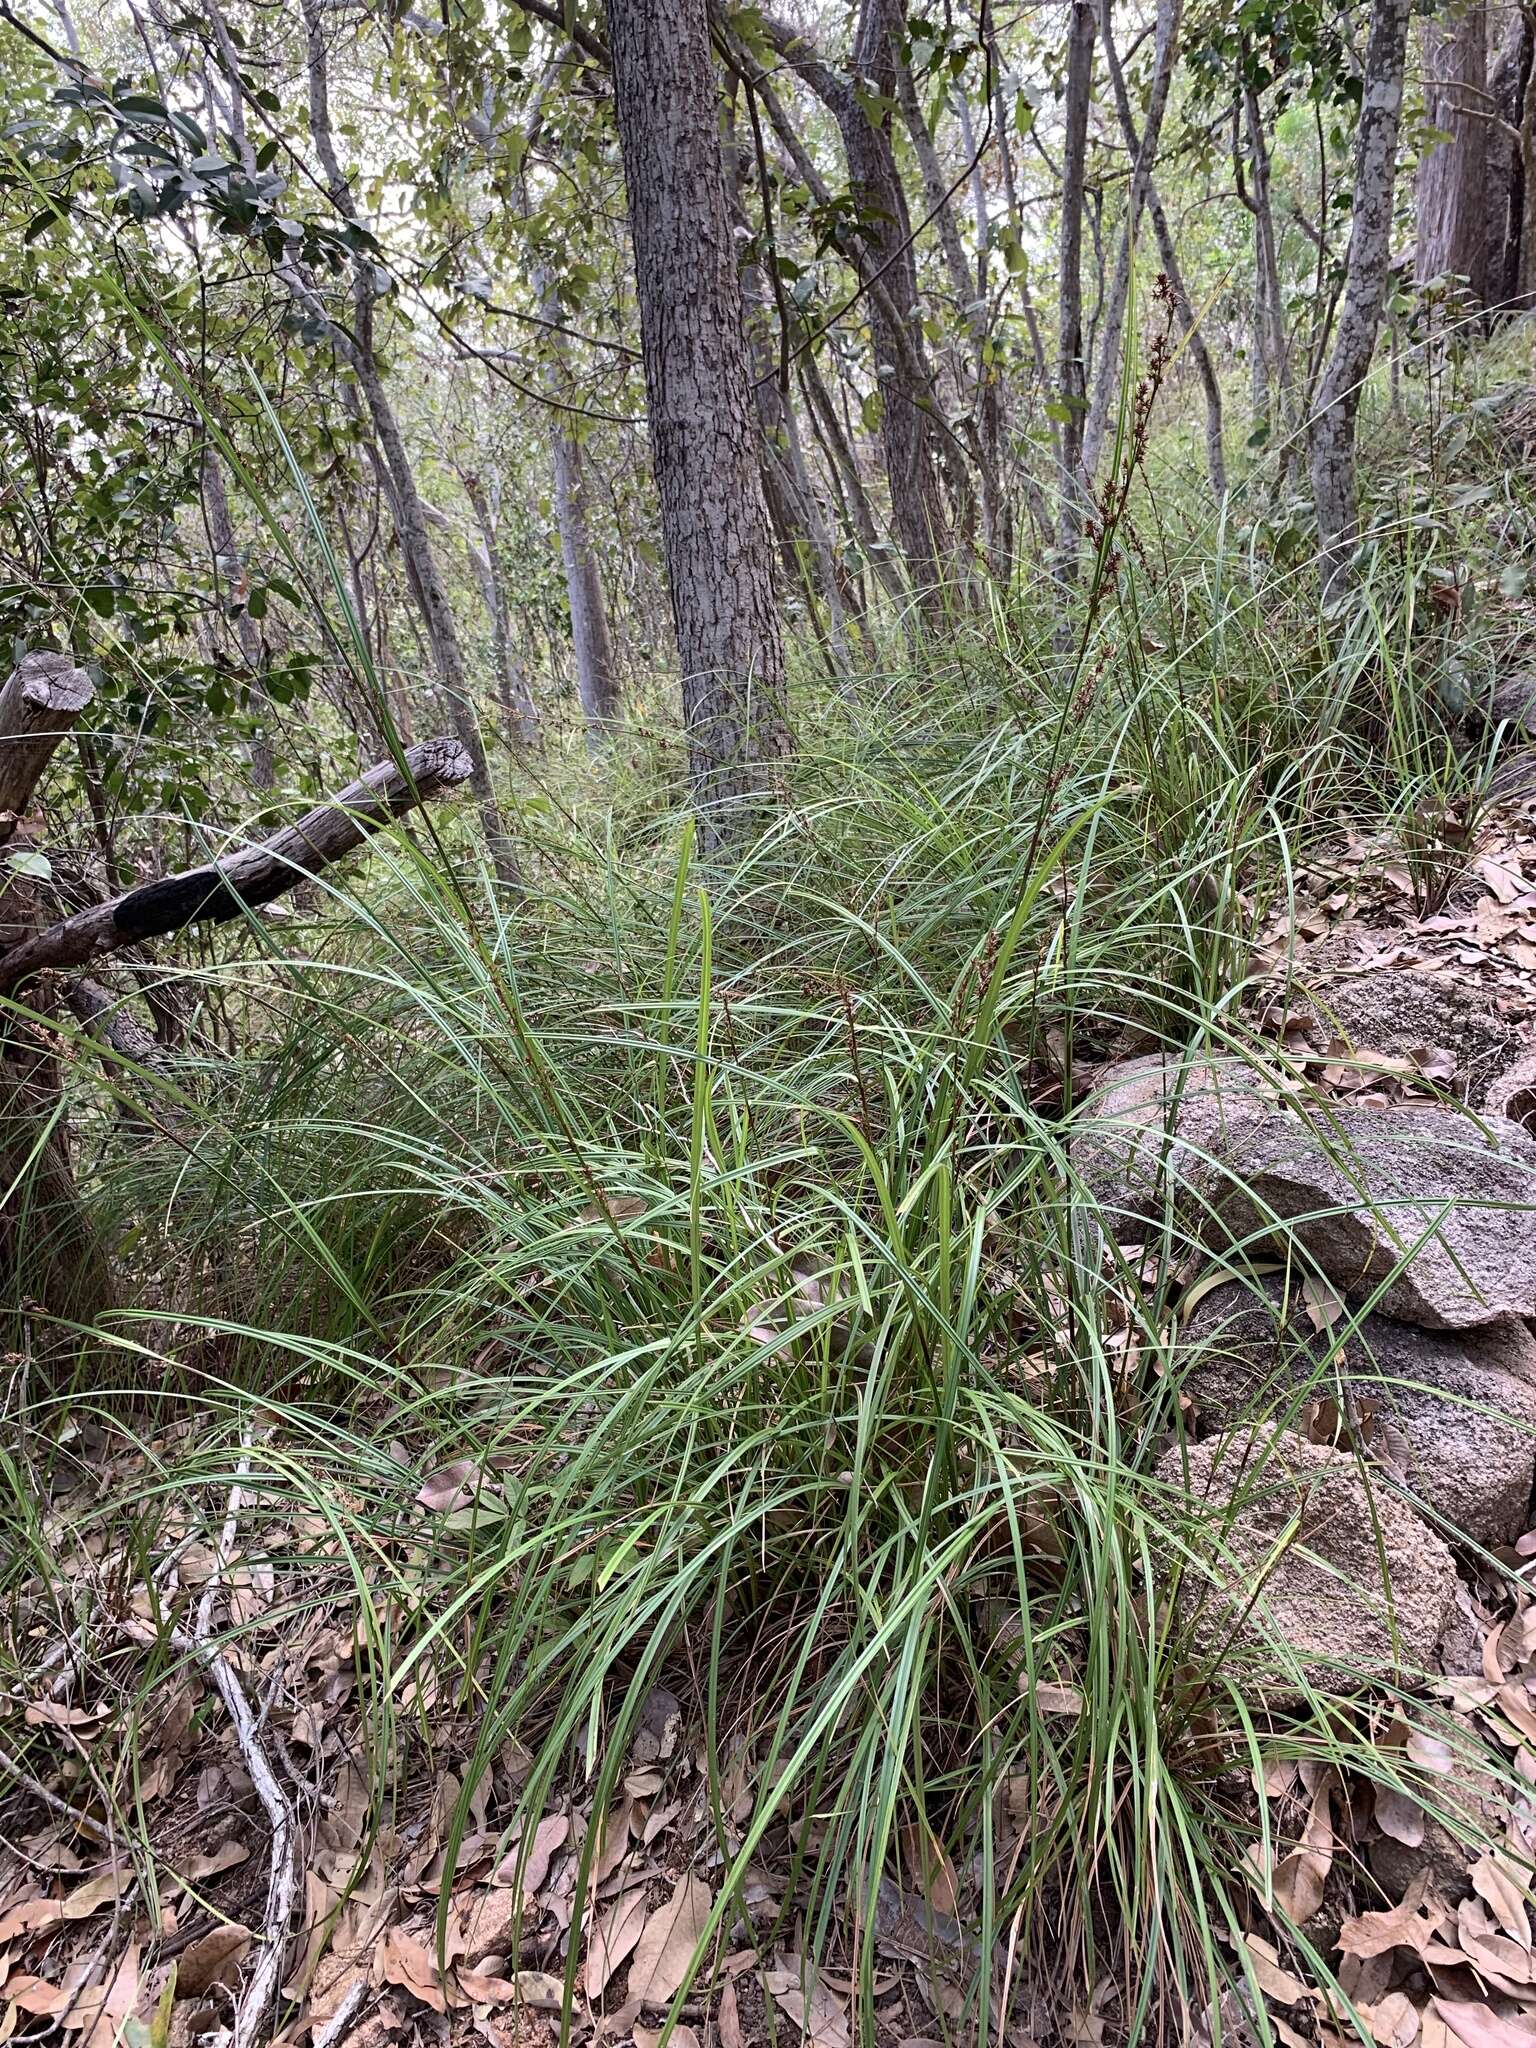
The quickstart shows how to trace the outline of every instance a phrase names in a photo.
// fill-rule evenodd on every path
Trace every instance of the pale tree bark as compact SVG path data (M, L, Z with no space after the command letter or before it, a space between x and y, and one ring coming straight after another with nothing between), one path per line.
M523 884L516 851L500 817L449 593L431 543L426 510L398 421L380 372L373 340L375 290L365 258L357 260L353 283L354 326L350 337L331 329L361 388L381 457L407 578L424 624L440 682L444 708L471 767L470 777L495 875L504 887L520 892ZM307 39L308 106L311 130L331 201L346 219L357 219L355 203L336 154L330 116L328 66L318 0L302 0Z
M589 747L595 750L613 733L621 712L618 667L611 634L603 575L591 533L590 511L582 448L562 411L551 413L550 444L554 506L567 592L576 685ZM558 399L567 395L576 382L568 337L558 323L547 331L543 380L546 391ZM550 276L542 269L535 273L541 316L555 324L562 318Z
M1182 0L1158 0L1152 70L1142 132L1136 149L1116 263L1103 318L1094 391L1085 425L1082 459L1085 482L1093 490L1110 421L1117 408L1123 373L1122 340L1142 213L1147 204L1177 55ZM1099 35L1107 53L1112 43L1112 0L1099 0Z
M1207 470L1216 501L1224 499L1227 488L1224 447L1224 411L1220 383L1186 286L1168 218L1150 169L1144 200L1155 234L1161 266L1173 291L1176 310L1205 400ZM1134 162L1141 161L1142 145L1106 6L1101 35L1104 56L1122 136Z
M212 444L204 447L202 466L203 498L211 552L213 556L215 592L223 606L237 596L240 608L233 624L258 719L264 721L271 717L271 706L262 683L263 651L259 632L246 607L243 585L249 580L236 536L222 465ZM252 780L258 788L271 788L275 781L275 763L271 732L262 721L247 745Z
M701 844L710 852L748 826L778 785L780 764L790 751L784 659L772 574L771 540L759 469L743 328L743 311L720 154L716 88L705 0L609 0L609 42L637 284L652 455L679 656L691 792L699 812Z
M467 558L480 591L490 627L498 691L504 724L514 743L523 748L538 745L539 721L528 680L512 643L510 614L499 558L499 524L496 507L480 473L475 471L460 474L479 538L468 542Z
M1081 464L1087 402L1083 330L1082 256L1087 134L1095 37L1094 0L1069 0L1060 214L1057 388L1060 463L1054 573L1064 591L1074 584L1086 509Z
M1447 0L1436 17L1423 22L1422 41L1426 118L1430 126L1449 135L1450 141L1429 145L1420 160L1416 188L1416 281L1422 285L1447 276L1462 279L1471 302L1479 308L1487 302L1490 247L1491 196L1487 183L1489 126L1486 0Z
M857 267L865 284L881 406L879 432L891 503L891 523L918 599L925 609L940 608L951 539L939 488L945 430L921 342L920 309L911 221L886 117L872 119L851 80L830 68L805 35L763 14L762 22L769 39L834 116L842 139L850 190L859 214ZM897 0L860 0L848 68L867 93L890 101L896 94L896 37L901 33Z
M1356 429L1359 402L1375 348L1387 290L1398 140L1407 36L1412 0L1373 0L1356 142L1351 231L1342 304L1334 344L1320 383L1310 435L1310 471L1318 524L1322 592L1325 603L1348 587L1350 559L1357 534Z

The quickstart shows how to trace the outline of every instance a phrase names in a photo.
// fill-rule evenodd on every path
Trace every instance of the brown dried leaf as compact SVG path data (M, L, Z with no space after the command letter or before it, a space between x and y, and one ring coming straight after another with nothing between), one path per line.
M434 1960L422 1942L397 1925L386 1932L381 1943L379 1970L384 1981L404 1989L419 2001L440 2014L446 2014L447 2001Z
M230 1923L214 1929L186 1949L177 1965L177 1996L197 1997L214 1985L231 1983L238 1973L240 1963L252 1940L251 1930L237 1923Z
M1435 1924L1421 1912L1430 1881L1430 1874L1424 1870L1413 1881L1401 1902L1390 1910L1366 1912L1345 1920L1340 1930L1337 1945L1344 1954L1365 1958L1381 1955L1396 1947L1406 1947L1420 1953L1437 1932Z
M466 1457L442 1466L429 1475L415 1497L418 1504L435 1513L453 1512L473 1502L480 1482L481 1466L477 1460Z
M569 1815L556 1813L544 1817L538 1824L528 1848L520 1880L518 1876L519 1859L523 1852L521 1844L508 1851L494 1871L494 1883L508 1885L520 1881L524 1898L533 1898L546 1881L553 1855L565 1842L570 1832Z
M1249 1933L1244 1938L1254 1980L1266 1997L1273 1998L1286 2005L1294 2005L1307 1996L1306 1985L1281 1966L1278 1948L1255 1934Z
M1526 1891L1497 1854L1490 1849L1472 1864L1469 1874L1474 1890L1490 1907L1494 1917L1508 1936L1529 1951L1531 1946L1530 1929L1526 1908Z
M668 2004L685 1979L708 1920L712 1902L708 1886L689 1873L680 1879L668 1901L649 1916L637 1943L629 1973L629 1994L652 2006Z
M734 1982L727 1980L722 1992L717 2017L717 2028L721 2048L745 2048L745 2038L739 2014L739 2008Z
M132 1869L126 1867L91 1879L63 1899L38 1898L20 1902L0 1917L0 1944L21 1933L88 1918L105 1905L115 1902L133 1883Z
M1499 2016L1485 2004L1452 2000L1436 1996L1432 2003L1455 2038L1467 2048L1532 2048L1533 2032Z
M1357 2008L1379 2048L1411 2048L1420 2031L1420 2016L1410 1997L1404 1991L1392 1991L1373 2004L1366 2004Z
M647 1921L647 1907L644 1887L638 1887L621 1895L599 1918L591 1940L584 1966L584 1983L587 1996L595 2000L601 1996L614 1972L635 1949Z
M849 2024L843 2005L805 1958L788 1954L762 1972L762 1980L774 2003L815 2048L850 2048Z
M1386 1835L1408 1847L1419 1847L1423 1842L1426 1826L1424 1811L1415 1800L1393 1787L1378 1786L1375 1793L1374 1812L1377 1823Z

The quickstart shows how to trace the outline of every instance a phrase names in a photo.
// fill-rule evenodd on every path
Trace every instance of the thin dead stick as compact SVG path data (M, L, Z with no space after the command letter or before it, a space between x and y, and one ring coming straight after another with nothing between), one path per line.
M311 2037L311 2048L329 2048L343 2036L367 1995L369 1988L367 1976L362 1976L357 1979L349 1989L335 2013L322 2025L314 2030Z
M172 1630L171 1643L196 1657L208 1674L232 1722L241 1759L270 1823L272 1839L264 1933L257 1963L236 2000L230 2048L252 2048L261 2035L280 1986L287 1949L296 1883L296 1821L294 1809L268 1761L251 1706L227 1658L210 1640L213 1605L237 1537L243 1482L249 1477L252 1436L248 1422L242 1426L241 1451L210 1578L199 1606L194 1633Z
M29 1791L56 1814L98 1843L111 1844L111 1833L104 1825L52 1792L24 1767L21 1761L0 1747L0 1775L9 1778Z

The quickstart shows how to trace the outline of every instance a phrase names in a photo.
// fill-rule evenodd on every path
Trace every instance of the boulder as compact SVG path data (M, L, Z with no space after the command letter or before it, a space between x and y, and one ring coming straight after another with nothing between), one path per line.
M1427 1329L1471 1328L1514 1317L1536 1317L1536 1140L1509 1122L1487 1137L1472 1119L1436 1105L1386 1109L1344 1108L1302 1116L1273 1114L1245 1125L1223 1149L1224 1172L1206 1176L1204 1234L1247 1245L1276 1241L1301 1251L1341 1292L1358 1301L1386 1284L1376 1308L1391 1319Z
M1316 1330L1296 1290L1288 1300L1283 1281L1273 1276L1254 1287L1233 1281L1202 1296L1180 1333L1177 1356L1182 1388L1194 1399L1201 1431L1275 1413L1301 1428L1308 1400L1337 1399L1357 1443L1450 1527L1474 1541L1490 1545L1512 1542L1526 1527L1536 1466L1536 1339L1522 1323L1508 1322L1463 1332L1424 1331L1371 1314L1341 1344L1332 1329Z
M1496 679L1488 697L1485 710L1487 722L1492 725L1505 724L1516 737L1536 737L1536 669L1514 669Z
M1074 1170L1104 1216L1110 1235L1135 1234L1142 1224L1161 1216L1167 1203L1188 1189L1202 1187L1229 1151L1241 1154L1246 1135L1259 1129L1280 1096L1266 1072L1234 1057L1193 1057L1170 1052L1138 1057L1113 1066L1078 1107L1071 1126L1070 1151Z
M1392 1060L1412 1059L1446 1087L1464 1090L1476 1100L1510 1053L1512 1030L1490 1001L1463 981L1443 980L1425 971L1404 967L1387 967L1296 988L1291 999L1292 1013L1304 1005L1319 1021L1313 1037L1342 1040L1354 1058L1368 1065L1373 1054ZM1455 1072L1447 1077L1435 1055L1446 1055Z
M1522 1053L1516 1060L1494 1076L1482 1096L1483 1115L1490 1120L1499 1119L1513 1123L1529 1134L1536 1135L1536 1047Z
M1156 1472L1171 1494L1161 1512L1177 1522L1186 1510L1204 1514L1204 1527L1190 1530L1191 1546L1209 1562L1210 1576L1186 1565L1179 1592L1179 1615L1189 1625L1195 1651L1228 1668L1241 1661L1245 1693L1278 1703L1303 1697L1301 1679L1324 1693L1359 1689L1397 1677L1411 1683L1426 1672L1451 1611L1457 1582L1451 1551L1400 1498L1373 1486L1354 1455L1274 1428L1255 1427L1169 1450Z

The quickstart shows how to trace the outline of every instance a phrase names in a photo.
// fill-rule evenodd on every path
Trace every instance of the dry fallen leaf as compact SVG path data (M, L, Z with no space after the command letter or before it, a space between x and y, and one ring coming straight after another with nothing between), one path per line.
M129 1867L93 1878L62 1899L39 1898L20 1902L0 1917L0 1944L18 1934L88 1918L102 1907L117 1900L133 1883L133 1873Z
M717 2019L720 2048L745 2048L745 2039L739 2015L738 2002L734 1982L727 1980L721 1995Z
M391 1927L385 1934L382 1941L379 1968L384 1981L404 1989L421 2002L440 2014L446 2014L447 2002L436 1965L424 1944L401 1927Z
M1467 2048L1530 2048L1535 2037L1530 2031L1498 2016L1485 2004L1452 2000L1436 1997L1432 2002L1453 2035Z
M1364 1958L1381 1955L1396 1947L1407 1947L1421 1953L1437 1932L1436 1925L1421 1912L1431 1875L1423 1870L1414 1880L1401 1902L1390 1910L1366 1912L1345 1920L1340 1930L1337 1945L1344 1954Z
M435 1513L451 1512L468 1505L474 1500L481 1477L481 1466L477 1460L465 1457L452 1462L436 1470L428 1476L416 1495L416 1503Z
M546 1816L539 1822L528 1846L520 1880L518 1873L519 1858L524 1854L521 1843L506 1853L494 1873L495 1882L503 1885L520 1881L524 1898L533 1898L545 1882L554 1853L566 1840L570 1832L570 1820L567 1815L558 1813Z
M1377 1823L1386 1835L1408 1847L1417 1847L1423 1842L1425 1831L1425 1814L1416 1801L1392 1787L1378 1786L1375 1793L1374 1812Z
M646 1893L642 1886L621 1895L600 1917L594 1930L584 1965L584 1983L587 1996L594 2000L600 1997L614 1972L636 1947L647 1921Z
M776 2005L814 2048L850 2048L849 2024L843 2005L806 1959L788 1954L762 1972L762 1982Z
M712 1901L708 1886L690 1873L681 1878L667 1902L651 1913L638 1939L629 1971L628 1994L651 2006L666 2005L685 1981L709 1917Z
M1490 1849L1472 1864L1469 1874L1475 1891L1490 1907L1495 1918L1508 1936L1529 1951L1531 1945L1530 1928L1526 1907L1526 1890L1498 1855Z
M1254 1981L1265 1995L1287 2005L1295 2005L1307 1996L1306 1986L1281 1966L1278 1951L1273 1944L1250 1932L1244 1937Z
M197 1997L215 1984L231 1983L252 1940L251 1930L237 1923L231 1923L216 1928L188 1947L181 1957L177 1969L177 1993L183 1997Z

